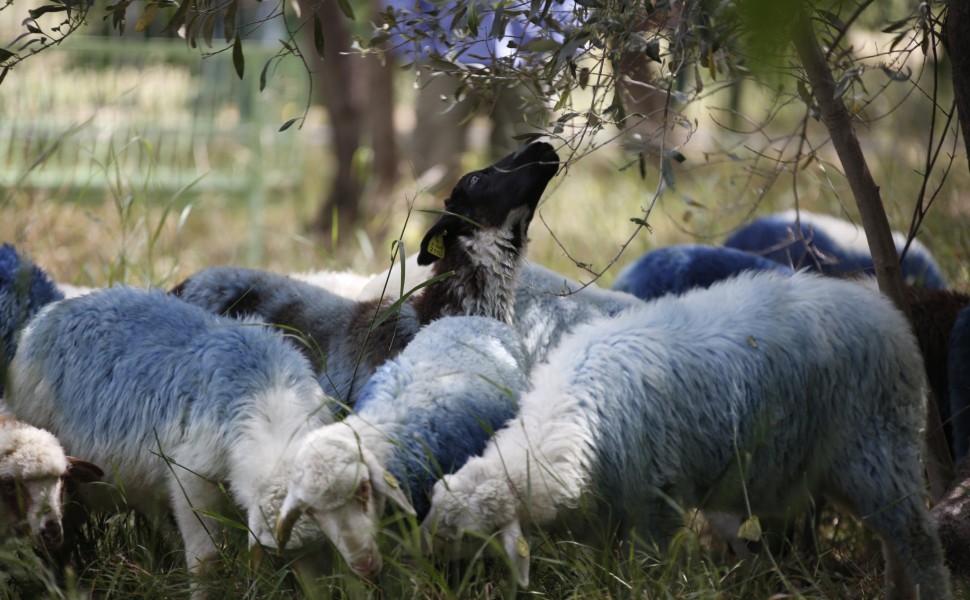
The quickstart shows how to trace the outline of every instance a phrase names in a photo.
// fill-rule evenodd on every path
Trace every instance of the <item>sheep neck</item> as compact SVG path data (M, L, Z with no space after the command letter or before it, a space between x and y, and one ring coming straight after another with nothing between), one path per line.
M514 288L524 249L519 247L525 237L513 234L511 230L493 230L485 229L458 240L453 250L435 263L432 272L433 277L452 271L453 275L428 286L413 302L419 321L423 325L443 316L486 316L511 324L513 319L515 292Z

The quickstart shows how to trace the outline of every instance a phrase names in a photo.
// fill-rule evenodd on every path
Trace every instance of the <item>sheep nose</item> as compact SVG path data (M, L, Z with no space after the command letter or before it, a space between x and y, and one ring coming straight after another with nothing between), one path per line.
M367 577L379 571L382 566L380 558L372 554L366 554L354 560L351 567L355 573L362 577Z
M57 549L63 544L63 529L61 523L58 521L55 520L46 522L41 533L42 541L45 548L52 549Z

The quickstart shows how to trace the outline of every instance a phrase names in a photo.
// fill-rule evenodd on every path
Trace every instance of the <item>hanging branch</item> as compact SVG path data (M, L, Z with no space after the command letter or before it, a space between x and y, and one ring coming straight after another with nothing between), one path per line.
M872 177L854 129L850 114L837 91L837 86L816 36L809 16L802 10L794 22L793 43L813 90L814 97L818 103L821 115L841 163L858 208L872 257L879 289L911 320L911 315L890 226L881 199L879 188ZM952 474L952 463L936 403L931 398L927 405L927 441L935 461L927 461L933 499L938 500L945 492Z

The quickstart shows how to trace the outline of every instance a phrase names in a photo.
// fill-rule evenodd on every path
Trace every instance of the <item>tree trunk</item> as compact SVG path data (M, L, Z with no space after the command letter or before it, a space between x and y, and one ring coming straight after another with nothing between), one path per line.
M953 0L948 4L944 27L944 44L951 61L954 94L958 116L968 157L970 157L970 3L966 0Z
M329 114L336 165L335 175L326 198L323 202L312 224L313 229L323 235L331 247L335 247L341 239L346 240L358 221L358 207L362 193L362 185L353 171L353 160L361 142L364 119L360 90L365 84L361 80L363 74L359 57L346 54L351 49L351 39L346 18L341 12L337 3L332 1L299 0L304 16L317 10L323 29L325 59L321 60L313 53L307 53L316 74L316 88Z
M878 187L872 177L854 129L850 115L840 97L836 95L836 84L818 42L809 16L802 10L794 25L793 40L797 53L811 85L823 119L841 163L856 202L868 241L879 289L911 320L911 314L899 266L899 262L889 223L881 199ZM952 476L952 463L935 401L930 397L927 402L927 440L932 456L926 463L933 499L938 500L943 496Z

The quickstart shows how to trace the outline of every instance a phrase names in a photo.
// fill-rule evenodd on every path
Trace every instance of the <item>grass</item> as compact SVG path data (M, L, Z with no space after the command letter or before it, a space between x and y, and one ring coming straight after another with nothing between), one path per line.
M0 197L0 241L13 242L58 281L93 286L124 284L168 288L202 267L220 264L245 264L281 272L329 269L375 272L388 266L392 244L409 210L440 207L441 195L431 195L406 175L388 198L368 200L374 206L359 230L339 233L352 242L337 250L326 247L307 230L333 169L327 146L308 139L323 117L312 112L306 129L294 138L302 144L304 171L300 183L256 204L200 185L183 193L158 191L150 183L133 185L122 172L96 197L69 189L33 190L7 186ZM532 544L533 570L530 590L517 590L508 582L506 567L485 544L477 559L457 565L433 563L417 554L410 525L388 524L385 568L378 582L357 581L336 560L331 577L309 583L291 568L291 557L264 556L256 565L239 533L200 584L215 598L398 598L507 598L515 595L551 598L881 598L882 560L878 545L856 520L830 512L820 517L815 553L793 552L742 563L731 559L700 525L683 530L663 559L634 553L617 546L592 547L538 533ZM649 248L681 242L715 243L752 215L793 206L795 186L783 180L772 181L749 151L735 160L726 153L684 149L689 161L676 167L676 188L664 191L647 219L650 228L639 230L630 218L641 218L654 199L660 173L650 164L643 180L615 145L575 163L553 183L532 226L529 259L585 281L605 269L600 284L609 285L621 266ZM185 570L180 539L171 522L124 515L99 516L84 531L73 568L57 574L21 543L0 548L0 597L168 598L184 594L193 579ZM970 203L961 196L970 179L964 158L959 160L921 232L954 288L970 291ZM864 132L873 172L883 189L889 218L896 229L906 229L922 168L921 139L912 133L901 144L891 123ZM801 207L836 214L856 215L846 183L831 163L816 161L804 167L795 181ZM430 217L413 214L401 238L408 253L414 252ZM715 130L718 147L742 150L738 138ZM486 163L480 148L464 157L469 170ZM111 169L107 156L78 157ZM116 150L121 153L142 150L134 143ZM246 520L228 516L231 531ZM330 550L321 547L316 558L326 561Z

